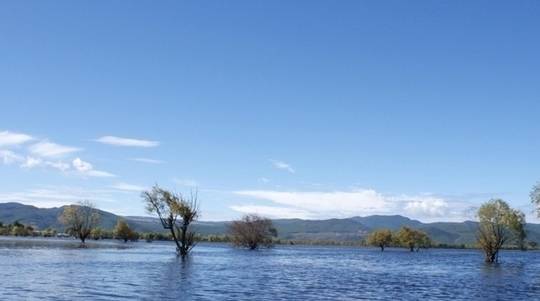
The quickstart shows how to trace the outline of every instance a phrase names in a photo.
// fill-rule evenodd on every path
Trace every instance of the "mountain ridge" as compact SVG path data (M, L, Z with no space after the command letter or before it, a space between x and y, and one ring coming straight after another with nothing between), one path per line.
M450 245L473 244L476 239L477 222L473 221L455 222L434 222L426 223L399 215L373 215L369 216L356 216L348 218L339 218L316 220L290 219L272 219L274 225L278 231L279 238L300 241L340 241L344 242L359 241L364 238L372 231L376 229L385 228L395 231L404 226L417 228L426 232L436 242ZM61 231L65 227L57 220L64 207L42 208L15 202L0 203L0 222L7 223L19 222L31 225L39 229L53 228ZM164 232L158 219L153 217L133 216L120 216L110 212L98 210L101 217L100 227L107 229L113 228L118 218L124 218L136 232ZM227 233L227 228L230 221L201 221L194 224L195 231L203 235L222 235ZM540 242L540 224L527 224L526 229L530 241Z

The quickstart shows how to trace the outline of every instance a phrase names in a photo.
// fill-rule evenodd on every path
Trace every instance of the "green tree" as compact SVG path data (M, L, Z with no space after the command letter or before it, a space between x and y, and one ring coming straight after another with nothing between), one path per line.
M385 247L389 246L392 243L393 239L392 233L390 230L386 229L379 229L381 230L376 230L369 235L367 239L367 243L370 245L380 247L382 252L383 250L384 252Z
M49 227L50 228L46 228L42 233L43 236L46 237L52 237L56 236L57 231L53 229Z
M150 213L156 214L159 218L164 229L168 229L177 247L177 255L185 257L195 245L195 234L191 229L191 224L196 221L199 215L197 194L192 193L189 198L185 198L181 195L170 192L155 185L151 191L143 191L142 196L146 205L146 210Z
M134 238L134 233L129 226L127 222L123 219L118 219L114 231L114 235L115 237L124 241L124 243L128 243L126 242Z
M512 229L513 234L515 242L517 246L521 251L526 250L526 237L525 226L526 222L524 213L518 210L512 209L512 213L508 216L508 225L510 229Z
M231 236L231 240L234 245L238 247L244 247L253 250L257 249L260 246L271 247L273 243L272 238L277 236L277 230L274 228L271 220L254 214L244 215L241 220L233 221L229 226L229 232Z
M84 201L76 205L70 205L65 207L59 219L66 227L66 230L72 235L81 240L81 247L85 247L85 241L91 233L92 230L99 224L100 216L94 205L88 201Z
M419 248L423 248L426 249L431 247L432 245L432 241L428 234L422 231L418 231L417 242L417 250L418 252Z
M408 248L412 252L416 250L417 252L421 248L426 248L430 247L431 243L431 239L429 237L425 232L407 227L402 227L399 231L396 236L396 240L401 246Z
M482 205L479 209L477 214L479 221L479 225L477 237L477 242L484 252L485 256L485 261L490 263L497 262L499 252L505 243L514 238L523 243L525 236L524 226L525 224L525 218L523 213L510 207L506 202L500 199L492 199Z
M16 236L28 236L28 229L23 225L16 222L12 228L11 233L11 235Z
M0 227L0 235L10 235L11 233L11 225L7 224L7 225L2 224Z
M95 227L97 228L92 229L90 235L91 238L95 240L98 240L103 238L103 230L99 227Z

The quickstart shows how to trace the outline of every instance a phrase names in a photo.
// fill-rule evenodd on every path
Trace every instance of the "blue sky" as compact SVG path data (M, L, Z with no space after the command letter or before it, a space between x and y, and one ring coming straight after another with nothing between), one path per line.
M250 211L273 217L325 218L375 214L400 214L426 221L474 219L474 208L491 197L500 197L526 212L533 222L528 194L533 184L540 179L539 140L540 86L540 18L539 1L504 2L494 1L188 1L112 1L3 1L0 6L0 201L18 201L43 207L56 206L89 198L101 208L129 216L145 214L139 191L156 183L182 193L198 188L204 220L232 219Z

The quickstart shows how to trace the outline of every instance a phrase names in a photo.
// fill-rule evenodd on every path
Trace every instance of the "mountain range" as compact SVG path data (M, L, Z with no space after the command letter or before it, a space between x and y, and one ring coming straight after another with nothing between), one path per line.
M339 219L312 220L292 219L274 219L273 223L278 231L279 238L298 241L317 241L321 242L328 241L348 242L359 241L375 229L383 228L397 230L404 226L420 229L426 232L435 242L454 245L471 244L475 243L475 235L478 225L475 221L455 222L443 222L425 223L398 215L374 215L362 217L355 217ZM0 221L5 224L17 221L24 224L31 225L38 229L53 228L62 231L64 226L57 220L65 207L51 208L40 208L33 206L12 202L8 203L0 203ZM164 232L159 219L150 217L119 216L109 212L98 210L101 217L101 227L105 229L112 229L115 225L118 218L124 218L135 231L144 232ZM208 222L200 221L194 224L195 231L203 235L221 235L226 234L229 221ZM540 224L527 224L526 229L529 241L540 242Z

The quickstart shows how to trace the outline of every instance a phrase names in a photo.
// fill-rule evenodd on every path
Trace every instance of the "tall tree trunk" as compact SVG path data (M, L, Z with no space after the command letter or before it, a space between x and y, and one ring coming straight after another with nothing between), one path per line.
M498 262L498 252L496 251L494 252L490 252L486 253L486 257L485 262L488 263L494 263Z
M188 226L184 223L181 228L182 232L181 235L181 248L180 252L182 257L186 256L188 252L189 247L187 241L187 228Z
M178 241L178 239L175 232L175 227L173 226L172 225L170 229L171 233L171 234L175 243L177 247L177 254L179 254L181 249L181 247Z

